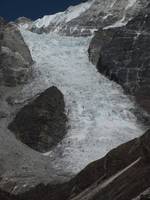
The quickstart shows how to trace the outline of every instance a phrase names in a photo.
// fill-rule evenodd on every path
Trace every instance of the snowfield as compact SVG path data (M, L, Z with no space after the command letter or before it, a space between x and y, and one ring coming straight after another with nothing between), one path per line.
M88 60L88 56L87 51L89 44L91 38L77 38L60 36L53 34L48 35L44 34L39 35L23 29L21 31L23 36L31 51L33 58L36 62L33 69L35 76L32 82L27 85L23 88L21 96L25 99L31 98L33 96L49 87L54 85L60 89L64 95L66 106L66 112L69 118L69 125L68 133L61 143L56 146L51 152L47 152L44 156L47 156L47 159L51 159L54 166L57 169L67 173L77 173L89 163L105 155L110 150L118 145L134 138L142 134L144 130L137 122L136 118L132 112L135 108L133 104L125 94L124 96L122 89L115 83L109 80L97 72L96 67L91 64Z

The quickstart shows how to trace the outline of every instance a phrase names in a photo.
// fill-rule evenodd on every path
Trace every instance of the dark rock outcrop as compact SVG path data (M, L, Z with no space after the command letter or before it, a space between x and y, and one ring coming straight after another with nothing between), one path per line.
M0 190L0 199L3 200L20 200L18 198L11 194L4 191Z
M31 71L31 66L33 62L30 52L22 37L20 32L16 26L12 23L6 23L1 17L0 22L0 85L11 86L11 87L15 86L19 84L26 83L29 78L30 78L32 70Z
M42 93L34 100L22 108L17 114L14 120L10 123L9 128L10 130L14 132L17 138L32 148L36 150L41 152L45 152L49 151L52 147L62 140L67 131L67 125L66 127L67 118L65 114L65 105L63 96L61 92L55 87L51 87Z
M150 45L149 47L150 39L150 10L149 6L136 17L131 20L126 26L121 27L117 27L106 29L102 29L97 32L90 45L89 51L89 55L90 59L93 63L97 65L97 67L100 72L123 86L126 92L135 96L140 105L150 112L150 108L149 104L150 100L150 68L149 70L150 62Z

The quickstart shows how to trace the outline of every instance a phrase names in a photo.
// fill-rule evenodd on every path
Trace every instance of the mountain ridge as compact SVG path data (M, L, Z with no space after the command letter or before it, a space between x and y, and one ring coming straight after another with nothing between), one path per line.
M95 31L101 28L108 28L112 26L122 26L126 24L133 17L138 14L138 12L146 7L148 3L148 0L124 0L126 1L120 0L90 0L80 4L76 6L69 7L66 11L52 15L48 15L36 20L32 24L28 24L28 29L34 32L39 33L48 33L53 32L58 33L62 35L75 36L84 36L84 37L93 35Z

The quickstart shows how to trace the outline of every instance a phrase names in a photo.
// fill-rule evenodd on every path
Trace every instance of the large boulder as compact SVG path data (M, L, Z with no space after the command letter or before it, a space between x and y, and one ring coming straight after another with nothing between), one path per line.
M98 70L103 74L122 85L126 92L135 96L137 100L146 110L150 112L150 108L149 104L150 100L150 55L150 45L149 47L150 39L149 35L150 33L150 7L148 6L145 10L131 20L126 26L109 28L107 29L101 29L97 32L90 45L89 51L89 55L90 59L93 63L97 65Z
M26 83L30 77L32 73L31 66L33 62L30 52L27 46L24 41L22 36L16 25L12 23L6 23L1 17L0 22L0 85L11 86L11 87L15 86L19 84Z
M65 105L63 95L56 87L51 87L42 93L35 99L31 102L22 108L17 114L13 121L10 123L9 128L12 132L14 132L17 138L30 147L36 150L41 152L45 152L49 151L52 147L62 140L67 131L67 125L66 127L67 118L65 114Z

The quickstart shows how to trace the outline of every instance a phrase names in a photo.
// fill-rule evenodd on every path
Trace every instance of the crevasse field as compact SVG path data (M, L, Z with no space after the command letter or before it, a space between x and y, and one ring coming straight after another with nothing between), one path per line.
M137 122L136 118L132 112L135 109L133 104L125 94L124 96L122 89L115 83L109 80L96 71L96 67L91 64L88 59L87 49L88 49L90 38L79 38L60 36L53 34L36 34L22 29L21 31L25 41L28 45L35 62L33 70L35 75L33 81L26 85L22 90L23 98L28 98L40 92L53 85L59 88L64 95L66 106L66 112L68 115L69 120L68 125L68 133L61 143L56 146L51 152L44 154L47 158L52 160L52 164L57 169L69 173L77 173L89 163L105 155L110 150L118 145L134 138L142 134L144 130Z

